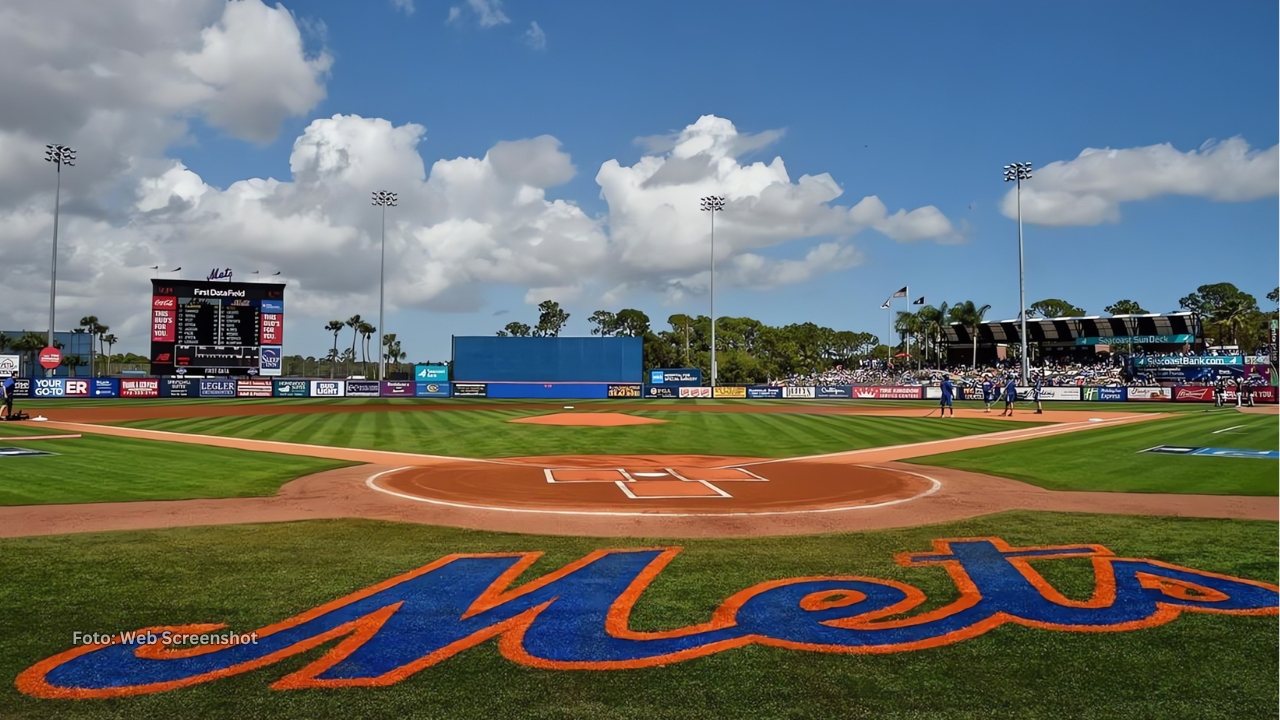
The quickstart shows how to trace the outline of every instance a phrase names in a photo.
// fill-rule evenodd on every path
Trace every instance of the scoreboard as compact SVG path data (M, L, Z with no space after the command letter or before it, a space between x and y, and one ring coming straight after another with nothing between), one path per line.
M281 375L284 310L284 284L225 282L221 281L152 279L151 374L248 375Z

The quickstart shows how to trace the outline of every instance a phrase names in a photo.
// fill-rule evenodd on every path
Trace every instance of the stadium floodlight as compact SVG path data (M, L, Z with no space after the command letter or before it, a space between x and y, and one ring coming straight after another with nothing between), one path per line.
M715 249L714 238L715 216L716 212L725 210L725 197L712 195L701 197L701 211L711 212L711 236L710 302L711 320L711 353L710 384L714 392L717 382L716 341L716 320L714 299L715 261Z
M385 273L385 226L386 208L391 207L396 207L398 203L398 193L383 191L373 191L371 204L381 208L381 246L378 329L379 369L378 381L385 380L386 351L383 345L385 324L384 319Z
M1008 164L1004 166L1004 182L1016 182L1017 228L1018 235L1020 319L1021 357L1021 378L1023 385L1029 384L1029 365L1026 323L1026 312L1023 235L1020 205L1020 193L1022 181L1031 179L1032 164L1028 162Z
M46 144L46 161L54 163L57 175L55 199L55 218L53 234L49 321L47 342L49 346L53 346L55 317L57 249L59 224L60 202L60 177L61 169L64 165L70 167L75 165L76 151L70 147L59 144Z

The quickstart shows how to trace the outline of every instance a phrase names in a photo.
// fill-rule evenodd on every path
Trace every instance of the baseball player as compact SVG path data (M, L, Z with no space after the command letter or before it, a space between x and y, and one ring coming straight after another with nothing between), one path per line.
M1033 396L1036 406L1035 414L1043 414L1043 411L1041 399L1043 384L1043 377L1038 373L1036 374L1033 386Z
M954 384L948 375L944 375L941 387L942 393L940 401L940 417L945 417L948 409L950 409L952 418L954 415L953 398L955 390Z
M991 379L989 376L984 375L981 386L985 408L983 413L990 413L991 407L995 400L995 388Z
M1225 392L1225 383L1221 377L1218 377L1215 382L1213 388L1214 403L1216 408L1220 408L1224 406Z
M1016 381L1013 375L1008 375L1004 390L1005 408L1001 416L1009 415L1012 418L1014 405L1017 399L1017 390Z
M3 408L3 419L7 420L11 417L15 392L14 386L15 382L11 374L5 377L2 384L0 384L0 394L3 400L1 407Z

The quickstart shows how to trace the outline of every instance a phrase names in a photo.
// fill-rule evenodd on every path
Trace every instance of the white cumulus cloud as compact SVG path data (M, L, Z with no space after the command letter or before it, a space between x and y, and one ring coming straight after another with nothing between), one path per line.
M546 33L536 21L532 21L524 36L526 44L531 48L535 50L544 50L547 45L547 40Z

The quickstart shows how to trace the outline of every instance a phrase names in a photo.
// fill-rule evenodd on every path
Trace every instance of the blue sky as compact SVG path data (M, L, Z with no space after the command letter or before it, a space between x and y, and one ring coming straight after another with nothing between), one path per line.
M596 242L599 254L566 265L559 292L572 315L569 334L586 334L592 310L640 307L660 326L671 312L708 313L705 280L687 260L667 268L646 266L644 255L673 252L656 237L636 238L625 262L614 243L644 227L654 197L636 201L626 218L596 180L603 163L628 169L694 136L687 129L708 115L730 122L739 137L782 131L760 147L727 153L738 169L782 157L790 183L826 173L843 194L793 211L757 243L738 245L762 217L747 210L753 191L741 188L723 217L725 278L717 277L716 312L780 323L811 321L839 328L884 332L884 297L904 284L932 303L968 299L991 304L993 320L1017 313L1016 223L1001 210L1008 191L1000 166L1018 160L1059 169L1026 185L1047 202L1025 216L1028 301L1060 296L1094 313L1120 297L1132 297L1152 311L1176 310L1178 298L1204 283L1229 281L1262 299L1277 284L1277 11L1274 2L891 3L587 2L286 2L302 43L300 59L245 59L233 79L198 70L199 79L244 115L280 116L270 132L244 130L248 121L203 104L159 103L145 112L179 128L120 164L156 169L131 181L194 204L202 213L175 220L178 203L115 212L112 204L142 191L99 182L82 192L125 246L138 226L156 222L145 252L123 253L140 268L156 257L189 270L211 264L280 268L304 299L287 316L286 353L319 354L328 344L322 321L349 309L376 316L376 268L367 261L377 223L361 183L318 170L325 249L344 242L359 261L326 260L330 274L311 270L305 236L279 252L256 252L267 239L217 252L185 248L177 238L209 231L211 212L227 233L256 222L242 217L243 196L225 191L248 178L275 178L298 191L274 205L303 204L303 184L290 169L296 142L335 114L422 126L408 147L422 158L424 178L438 159L481 158L498 143L553 135L558 150L520 148L524 174L571 159L575 174L536 185L548 203L559 199L579 212L559 251L573 256L574 242ZM510 320L535 320L529 288L552 286L550 270L526 278L517 253L504 265L470 254L464 283L440 280L393 296L387 330L398 332L414 359L446 357L450 334L490 334ZM458 210L483 201L450 189L447 210L408 207L435 195L410 188L415 168L360 175L402 192L403 206L391 215L396 288L422 275L457 273L447 253L454 220L495 217L511 209ZM289 67L308 58L316 91L289 103L240 102L259 67ZM897 229L825 219L824 205L846 211L866 196L878 197L888 211L934 208ZM198 48L203 26L238 32L220 2L209 0L184 28ZM705 218L695 211L700 184L692 184L678 226L681 245L705 243ZM825 242L836 259L792 267L791 281L765 281ZM68 313L114 285L94 284L87 271L83 287L69 286ZM356 153L358 128L331 132L325 146ZM1119 150L1109 162L1072 163L1087 147ZM542 220L494 220L492 233L524 231ZM118 309L122 329L146 311L143 298ZM590 282L596 264L623 266L605 282ZM79 67L108 62L111 40L104 40L100 58L80 57ZM162 172L174 160L186 168L187 185ZM67 128L72 138L95 131L93 118ZM23 129L0 113L0 138ZM637 140L675 134L664 149ZM7 321L40 325L16 307ZM244 39L225 52L252 55ZM437 243L411 254L407 242ZM529 42L534 22L546 45ZM300 86L281 70L282 89ZM320 300L330 286L337 303Z

